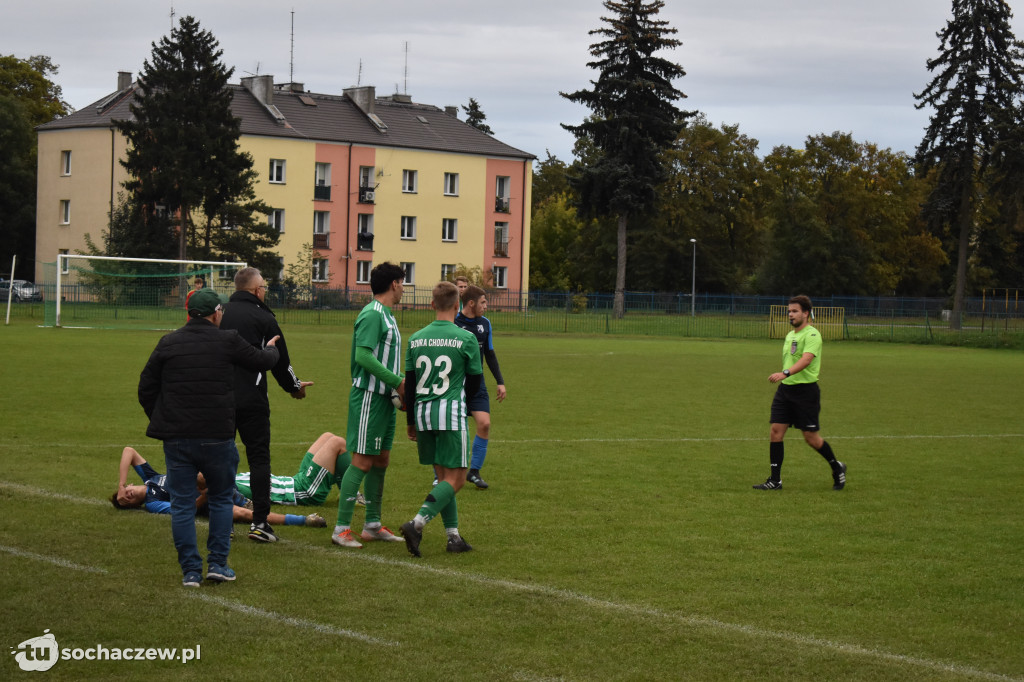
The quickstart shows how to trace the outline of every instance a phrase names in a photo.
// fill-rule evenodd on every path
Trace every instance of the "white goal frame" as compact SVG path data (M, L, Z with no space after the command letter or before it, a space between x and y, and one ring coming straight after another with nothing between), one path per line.
M62 276L66 268L67 261L71 259L121 261L119 262L139 262L162 263L181 265L198 265L211 267L218 267L231 266L240 269L248 266L246 262L181 260L144 258L87 255L81 254L58 253L57 258L56 287L55 300L56 304L55 327L61 328Z

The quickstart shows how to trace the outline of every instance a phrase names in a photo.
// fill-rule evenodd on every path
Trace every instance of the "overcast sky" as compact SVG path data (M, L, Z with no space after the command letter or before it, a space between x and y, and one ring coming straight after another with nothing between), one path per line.
M294 79L313 92L336 93L358 83L376 86L378 95L406 92L418 103L464 106L472 96L479 102L499 140L544 159L546 150L570 162L573 139L559 124L580 122L589 112L558 95L587 87L595 74L586 67L593 30L606 12L600 0L518 0L509 3L480 0L393 0L389 2L232 0L5 0L0 7L0 52L17 56L48 55L61 67L56 79L72 107L84 107L116 89L116 71L138 73L154 42L170 32L172 4L177 17L191 14L219 40L225 64L236 69L232 82L250 73L272 74L277 82L287 82L293 63ZM660 16L676 29L683 46L663 54L688 72L675 85L688 96L678 106L703 112L713 125L738 124L741 132L757 140L762 155L781 144L802 147L806 136L843 130L857 139L912 154L927 124L928 112L915 110L913 93L921 91L930 78L925 63L939 51L936 34L950 17L952 0L668 0ZM1018 38L1024 37L1023 21L1015 16L1012 26ZM290 59L292 13L294 9L294 60Z

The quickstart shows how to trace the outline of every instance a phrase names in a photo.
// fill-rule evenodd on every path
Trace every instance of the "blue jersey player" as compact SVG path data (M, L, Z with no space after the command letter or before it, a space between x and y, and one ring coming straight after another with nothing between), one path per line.
M470 284L462 294L462 309L456 317L454 322L457 326L474 334L478 343L481 357L486 363L496 382L496 396L499 403L506 398L506 388L494 349L491 323L484 315L487 309L486 293L479 287ZM466 403L476 425L476 435L473 441L471 463L466 479L482 490L490 486L479 476L487 451L491 423L489 396L485 383L481 380L479 392L472 396L467 396Z

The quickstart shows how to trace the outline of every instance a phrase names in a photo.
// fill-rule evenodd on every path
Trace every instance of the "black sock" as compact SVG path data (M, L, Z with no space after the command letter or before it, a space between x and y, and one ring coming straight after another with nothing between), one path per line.
M827 441L824 441L820 449L818 449L819 454L828 462L833 469L838 468L838 463L830 446Z
M778 482L781 481L781 468L784 456L784 442L770 442L770 448L771 480Z

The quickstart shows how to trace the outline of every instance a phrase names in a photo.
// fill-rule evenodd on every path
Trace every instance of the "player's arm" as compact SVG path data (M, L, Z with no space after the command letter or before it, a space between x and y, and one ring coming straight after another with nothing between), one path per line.
M497 387L497 400L502 403L506 396L505 382L504 382L496 354L492 346L483 350L484 359L491 373L495 380Z
M160 350L160 344L152 353L140 375L137 391L139 402L148 418L151 417L161 389L161 379L163 359Z
M478 374L466 374L465 376L464 389L467 396L473 396L479 391L483 381L483 373Z
M805 352L797 362L788 369L788 375L783 372L777 372L770 375L769 380L772 383L777 383L792 375L797 374L811 364L815 356L813 353Z
M118 488L123 488L127 486L127 482L128 472L136 465L144 464L147 461L133 448L126 446L123 450L119 465L119 479Z
M407 370L404 385L404 396L406 408L407 422L407 426L414 429L414 405L416 397L416 377L415 370Z
M392 372L373 356L373 352L371 348L363 346L357 346L355 356L355 362L386 385L392 388L397 388L402 385L403 377L400 375Z
M277 362L280 355L276 345L280 341L280 336L275 336L268 341L264 349L257 348L245 340L235 331L233 335L231 354L233 362L253 371L266 371L272 368Z

